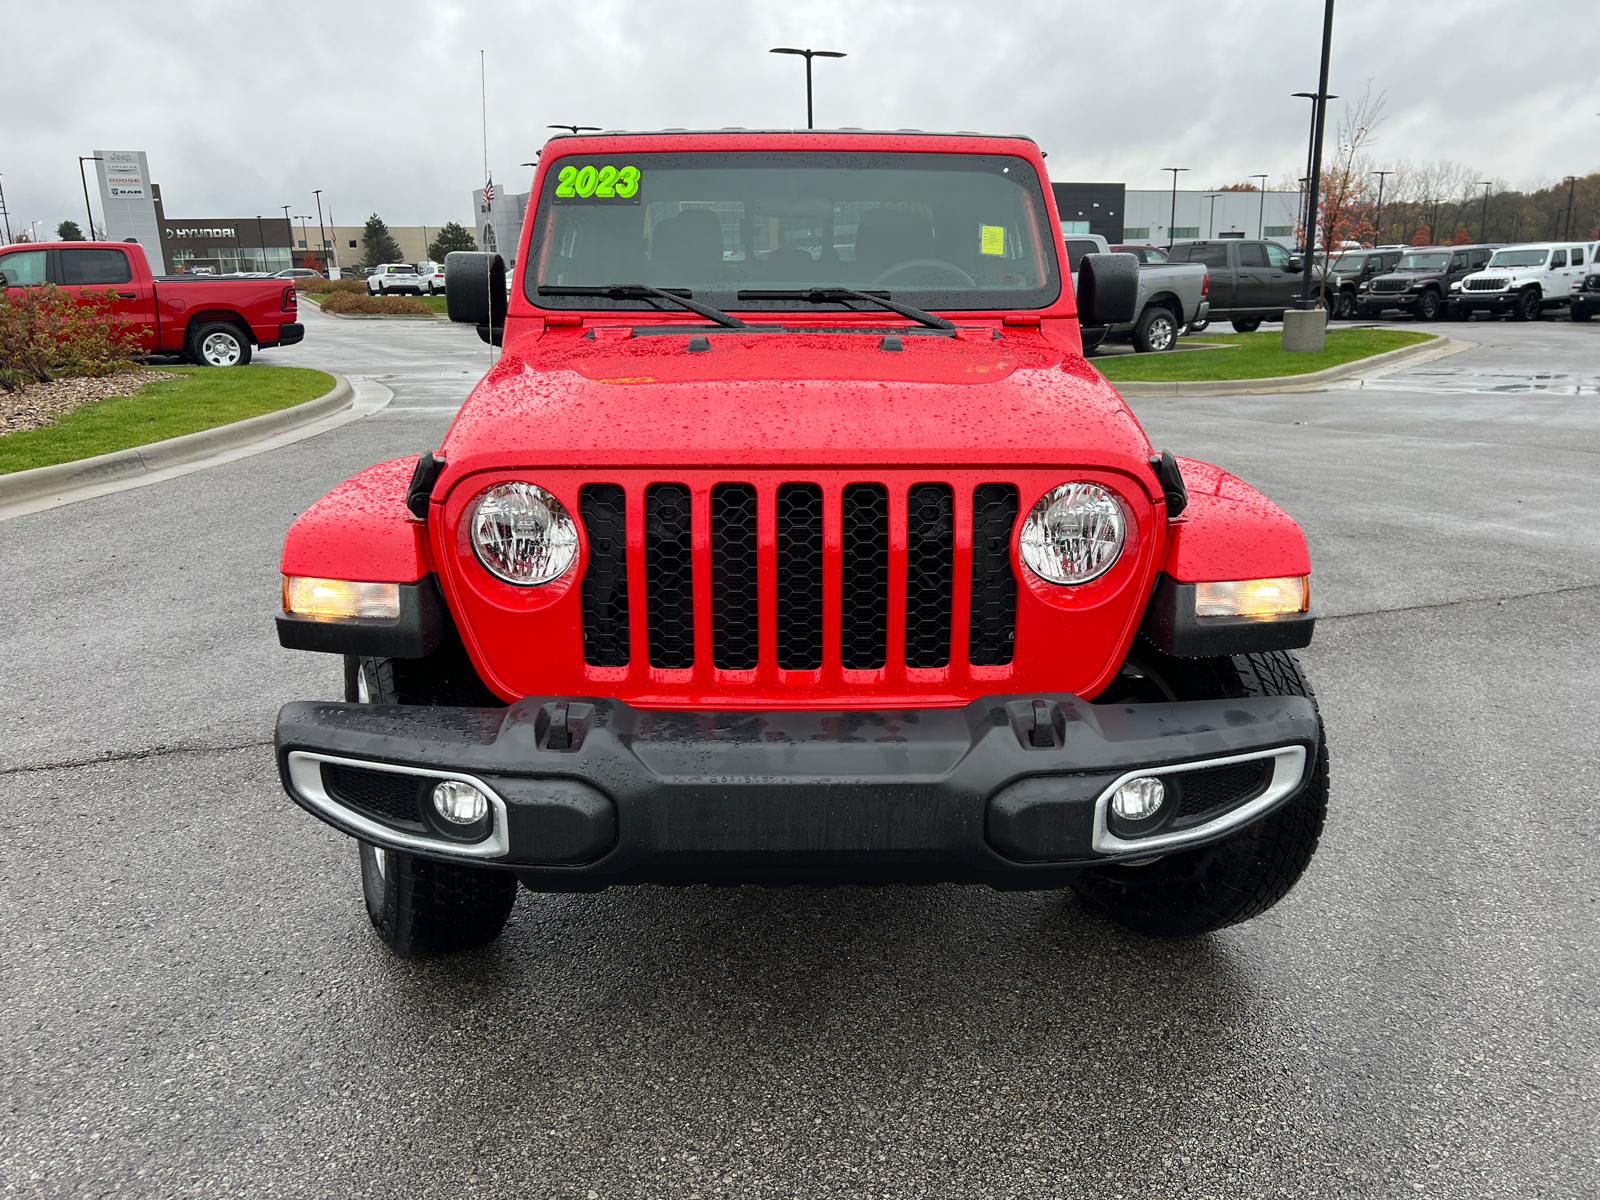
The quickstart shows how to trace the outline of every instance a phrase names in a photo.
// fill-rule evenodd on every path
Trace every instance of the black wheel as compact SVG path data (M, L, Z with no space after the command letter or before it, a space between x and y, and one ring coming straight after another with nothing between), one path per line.
M1519 295L1512 309L1512 317L1518 321L1530 321L1539 319L1542 311L1541 293L1535 288L1530 288Z
M1354 319L1357 314L1356 298L1353 292L1341 291L1335 299L1330 315L1335 319L1348 320Z
M251 361L252 349L249 337L236 325L218 322L201 325L191 334L189 356L198 366L230 367L247 365Z
M1132 341L1135 351L1141 353L1171 351L1179 335L1179 322L1169 308L1154 306L1146 309L1137 322L1132 334Z
M1417 320L1422 321L1433 321L1438 319L1441 311L1441 303L1438 293L1430 290L1423 292L1417 301L1414 312Z
M1302 874L1317 848L1327 808L1328 767L1325 743L1319 737L1319 749L1302 790L1282 807L1224 840L1208 846L1174 852L1140 865L1112 865L1085 870L1071 886L1085 906L1141 934L1170 937L1201 935L1260 915L1285 896ZM1170 658L1147 644L1137 643L1127 666L1099 701L1111 703L1272 695L1313 695L1293 653L1277 652L1212 659L1182 660Z
M1185 330L1186 334L1197 334L1202 332L1211 325L1209 318L1201 320L1193 321L1188 324Z
M518 891L516 876L510 872L434 860L361 842L357 848L368 917L382 942L397 956L410 959L457 953L489 943L499 935L513 907ZM458 640L420 660L345 657L345 698L351 702L496 706L502 703L482 684Z
M1588 307L1575 304L1571 306L1570 315L1570 319L1574 322L1586 322L1591 320L1591 311Z
M1245 319L1241 318L1231 320L1232 327L1236 332L1245 333L1256 331L1260 326L1262 322L1260 318L1255 318Z

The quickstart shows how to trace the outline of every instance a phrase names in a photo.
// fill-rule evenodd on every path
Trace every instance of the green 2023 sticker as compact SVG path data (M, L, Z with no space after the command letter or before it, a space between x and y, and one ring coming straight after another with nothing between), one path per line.
M636 166L586 165L580 168L572 165L567 165L560 168L555 196L562 199L631 199L638 194L642 172Z

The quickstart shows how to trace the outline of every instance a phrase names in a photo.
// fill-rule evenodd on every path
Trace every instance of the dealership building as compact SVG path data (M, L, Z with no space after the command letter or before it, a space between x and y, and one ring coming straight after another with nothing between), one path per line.
M1051 183L1065 234L1099 234L1111 244L1163 246L1176 241L1201 239L1264 238L1294 249L1304 195L1299 192L1130 190L1123 183Z

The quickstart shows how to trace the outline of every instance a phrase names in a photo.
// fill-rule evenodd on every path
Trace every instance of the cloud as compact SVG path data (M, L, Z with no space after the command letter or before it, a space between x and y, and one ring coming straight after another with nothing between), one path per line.
M339 3L77 0L65 25L61 5L12 6L7 18L9 57L0 92L6 127L0 168L14 226L83 215L76 157L99 147L145 149L171 215L184 219L312 211L314 187L348 224L375 210L396 225L470 219L470 190L483 182L478 51L487 52L488 160L501 187L527 188L531 162L554 121L632 128L804 125L803 63L766 51L781 44L845 50L849 58L814 65L818 125L1026 132L1046 148L1053 177L1162 187L1162 166L1189 166L1194 187L1218 186L1257 173L1301 173L1309 110L1289 93L1315 89L1322 6L1313 0L1145 0L1140 5L952 0L757 3L725 1L458 4L368 0ZM1371 81L1389 94L1388 119L1373 150L1377 159L1451 158L1516 185L1600 168L1600 124L1590 70L1600 51L1600 7L1479 0L1442 5L1340 0L1330 90L1354 98Z

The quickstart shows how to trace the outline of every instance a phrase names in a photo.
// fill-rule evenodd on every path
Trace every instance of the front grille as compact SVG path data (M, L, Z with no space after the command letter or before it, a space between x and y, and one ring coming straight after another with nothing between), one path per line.
M1464 290L1475 291L1501 291L1507 286L1507 280L1502 278L1477 278L1466 280L1463 285Z
M1165 778L1176 783L1179 791L1179 809L1174 818L1174 825L1196 824L1225 809L1231 808L1261 793L1270 781L1274 759L1265 758L1246 762L1175 773Z
M648 486L645 501L645 562L648 597L647 618L650 663L653 667L672 669L692 668L694 661L693 564L690 488L682 484L664 483Z
M1411 285L1409 280L1403 280L1375 279L1371 285L1371 291L1375 293L1390 294L1405 292Z
M649 666L687 670L697 663L694 594L697 573L710 594L709 644L700 651L715 669L814 671L826 666L872 672L889 667L902 613L892 611L891 597L903 582L904 667L940 670L951 664L956 588L971 596L965 623L968 660L975 665L1006 666L1015 658L1017 587L1010 546L1019 508L1019 489L1011 483L979 483L972 492L970 576L957 572L957 512L969 519L949 483L920 481L900 492L904 510L884 482L851 482L827 492L817 482L764 483L716 482L699 502L683 482L650 483L645 489L642 568ZM585 484L579 504L589 547L581 597L585 659L591 666L628 666L630 626L625 489L615 484ZM761 591L774 587L767 619L777 626L762 642ZM696 550L695 504L709 526ZM903 576L897 579L895 545L904 545ZM829 621L837 622L837 651L830 650ZM904 511L903 527L896 531L891 513Z
M589 557L582 585L583 623L585 661L592 666L626 666L630 661L626 544L625 491L616 484L589 484L580 491L580 513L587 537Z
M418 830L424 829L421 806L424 790L436 781L425 777L359 768L324 762L321 767L323 783L330 796L338 802L388 824Z

